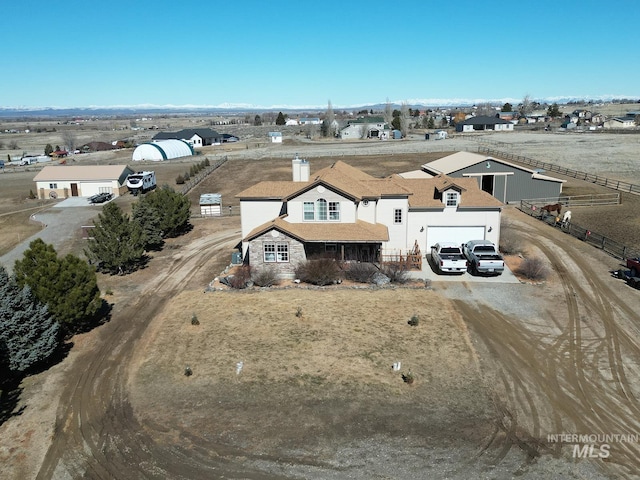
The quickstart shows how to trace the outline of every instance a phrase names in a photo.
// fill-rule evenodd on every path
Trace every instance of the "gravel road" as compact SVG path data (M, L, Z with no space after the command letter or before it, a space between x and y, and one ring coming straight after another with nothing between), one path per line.
M26 239L9 252L0 257L0 264L4 266L10 273L16 260L20 259L28 248L30 243L37 238L41 238L46 244L51 244L57 249L66 242L73 240L82 225L92 224L92 219L96 217L101 210L100 208L86 206L78 207L63 207L61 203L49 209L40 212L31 216L31 220L43 224L42 230Z

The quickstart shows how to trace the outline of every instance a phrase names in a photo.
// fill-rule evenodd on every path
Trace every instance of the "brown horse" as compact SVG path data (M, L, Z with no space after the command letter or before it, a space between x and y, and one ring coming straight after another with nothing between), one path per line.
M547 214L551 214L553 212L557 212L557 216L560 216L562 208L562 204L558 203L556 204L552 204L543 206L541 209L543 216Z

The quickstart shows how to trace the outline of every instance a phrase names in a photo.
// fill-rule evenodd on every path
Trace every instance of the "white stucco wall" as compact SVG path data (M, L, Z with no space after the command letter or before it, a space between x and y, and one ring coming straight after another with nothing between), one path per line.
M242 238L244 239L253 229L266 222L277 218L280 214L282 203L281 201L250 201L244 200L240 202L241 224ZM243 241L243 257L246 252L248 245Z
M335 192L326 188L320 186L303 193L294 199L290 200L287 205L287 214L286 221L293 223L300 223L305 222L303 213L304 211L304 202L315 202L320 198L324 199L328 202L340 202L340 223L354 223L356 219L356 207L354 202ZM336 221L327 220L326 222L332 223L336 223ZM320 222L325 224L325 221Z
M468 210L444 209L441 211L413 211L409 213L409 223L407 227L407 239L412 247L414 241L418 239L418 245L423 253L429 251L430 244L427 236L429 226L450 226L454 227L463 226L485 226L485 239L489 240L497 245L499 241L500 233L500 223L501 211L484 211ZM419 231L424 227L423 232Z
M403 252L407 250L407 231L409 219L408 218L408 202L406 198L389 199L385 198L378 201L376 216L376 223L382 224L387 226L389 234L389 241L383 245L383 249L390 250L402 250ZM399 225L394 223L394 215L396 209L402 209L402 221Z

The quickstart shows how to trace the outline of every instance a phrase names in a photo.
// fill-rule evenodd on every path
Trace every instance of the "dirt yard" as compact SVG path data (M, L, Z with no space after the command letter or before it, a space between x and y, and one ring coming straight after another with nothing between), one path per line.
M308 478L312 479L431 478L638 478L640 445L626 441L611 442L609 458L573 459L571 445L549 441L549 434L639 434L640 334L637 322L640 294L608 274L620 264L596 249L509 207L503 215L520 242L522 256L541 256L553 272L546 282L501 285L464 282L434 282L431 288L296 288L245 291L206 291L206 285L225 268L240 237L239 216L196 220L190 234L170 241L143 270L124 277L100 276L99 283L113 309L111 321L91 332L74 337L72 350L62 363L23 382L18 414L0 425L0 478L164 478L187 479L232 478ZM260 179L288 179L292 148L298 149L312 161L312 171L331 161L332 146L311 145L305 154L302 142L278 151L256 149L254 159L238 154L197 189L220 192L231 202L236 192ZM442 152L396 152L377 145L375 152L348 159L376 176L416 168L424 159ZM416 380L411 386L401 380L410 369ZM414 314L421 320L415 328L406 323ZM625 211L626 201L604 213ZM403 365L397 373L390 367L398 361ZM175 164L164 175L168 178L175 174ZM200 325L190 323L195 313ZM194 375L183 375L188 365Z

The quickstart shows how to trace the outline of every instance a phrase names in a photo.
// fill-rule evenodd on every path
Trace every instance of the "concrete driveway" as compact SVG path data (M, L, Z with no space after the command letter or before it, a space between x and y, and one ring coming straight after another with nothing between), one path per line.
M410 271L409 276L413 278L429 280L432 282L455 282L484 283L521 283L509 268L505 264L505 270L500 276L488 276L472 275L468 272L461 274L439 274L434 271L428 259L423 259L422 267L422 271Z

